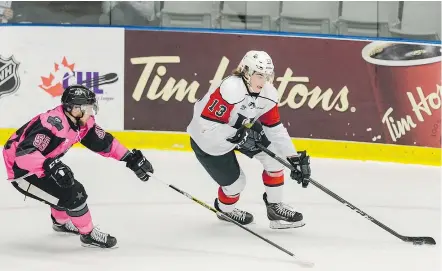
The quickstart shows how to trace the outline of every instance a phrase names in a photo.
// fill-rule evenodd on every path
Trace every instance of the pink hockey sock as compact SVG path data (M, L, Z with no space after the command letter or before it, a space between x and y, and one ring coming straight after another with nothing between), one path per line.
M51 213L54 218L55 218L56 222L63 225L64 224L68 222L70 218L69 217L65 211L58 210L51 207Z
M93 228L92 217L91 219L91 215L89 209L86 213L80 216L76 217L72 216L70 217L72 222L77 228L79 230L80 234L87 234L91 232Z

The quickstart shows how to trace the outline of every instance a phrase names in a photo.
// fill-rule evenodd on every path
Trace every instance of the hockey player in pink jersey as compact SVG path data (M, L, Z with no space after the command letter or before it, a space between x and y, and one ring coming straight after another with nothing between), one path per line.
M95 228L93 224L87 201L88 196L82 184L77 180L69 167L63 163L60 159L75 143L79 142L89 149L105 157L110 157L116 160L125 162L127 167L134 171L137 176L143 181L147 181L149 177L148 173L153 173L153 168L151 164L139 150L130 151L116 140L112 135L106 132L95 123L94 115L97 113L98 109L95 93L81 85L75 85L67 88L61 98L61 105L44 113L38 115L22 126L9 138L4 147L3 152L4 161L7 170L8 178L16 189L25 195L50 205L51 209L51 216L54 230L80 235L80 239L83 246L93 246L108 248L115 246L117 242L116 238Z
M262 178L265 188L263 199L267 208L267 216L270 221L270 227L275 229L300 227L304 225L302 213L295 211L283 202L284 168L281 164L263 152L256 146L257 141L279 155L285 157L296 169L291 172L290 177L300 183L304 188L308 186L310 178L310 160L305 150L297 152L285 127L281 122L278 108L279 96L278 92L273 85L274 73L273 61L267 53L262 51L249 51L243 58L237 69L217 86L213 88L199 101L195 104L193 118L187 129L191 137L191 146L198 160L211 177L219 184L218 196L214 203L215 208L243 225L251 223L254 219L252 214L235 207L240 198L240 194L246 186L246 178L238 163L234 150L238 150L251 158L255 158L263 165Z

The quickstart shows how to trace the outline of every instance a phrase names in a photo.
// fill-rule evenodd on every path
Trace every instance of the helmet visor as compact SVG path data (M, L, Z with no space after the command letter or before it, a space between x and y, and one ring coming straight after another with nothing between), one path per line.
M274 78L274 74L273 72L269 74L266 74L264 75L267 82L271 83L272 84L273 84Z
M253 71L252 75L257 74L267 82L272 83L273 83L274 79L274 74L273 72L269 73L263 73L259 71Z
M88 104L80 105L78 106L83 113L83 114L92 115L96 115L98 114L98 110L99 108L97 103L93 103L95 104Z

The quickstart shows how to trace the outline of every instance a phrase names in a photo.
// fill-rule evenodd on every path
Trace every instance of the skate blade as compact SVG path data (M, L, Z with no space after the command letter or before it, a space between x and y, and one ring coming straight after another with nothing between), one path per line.
M234 224L234 223L223 218L219 216L217 216L220 221L232 224ZM252 225L256 224L255 219L253 219L250 223L246 224L240 224L244 226L248 225Z
M55 230L53 231L55 235L60 236L77 236L77 237L81 234L73 232L69 232L63 231Z
M256 223L254 219L253 221L247 224L240 224L243 226L252 225L256 225ZM231 222L223 219L220 219L221 221L225 223L232 224L234 225L235 224Z
M92 244L88 244L82 243L81 246L86 248L97 249L116 249L118 248L118 244L114 245L116 246L110 247L104 247Z
M78 236L81 234L78 232L74 232L66 231L55 226L52 227L52 228L54 232L58 235L64 236L62 235L69 235Z
M302 221L292 222L288 222L280 220L276 221L270 221L269 227L272 229L284 229L299 228L305 226L305 223Z
M58 231L54 231L54 234L61 237L64 236L62 237L67 236L75 236L77 237L81 234L77 233L67 232Z

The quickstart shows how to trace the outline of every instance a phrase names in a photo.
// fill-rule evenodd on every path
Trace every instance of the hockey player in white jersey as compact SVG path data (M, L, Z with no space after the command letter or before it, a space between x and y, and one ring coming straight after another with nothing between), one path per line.
M249 51L242 59L237 69L218 86L212 89L199 101L195 104L193 118L187 129L191 139L191 146L198 160L208 173L220 186L218 190L218 196L215 200L215 208L243 225L253 222L253 215L236 207L240 194L246 186L246 178L238 163L234 150L238 150L249 157L258 159L263 167L262 178L265 188L263 199L267 208L267 215L270 222L270 227L275 229L300 227L304 225L302 214L283 203L284 167L278 162L257 148L256 143L259 142L280 156L285 157L297 169L291 172L290 177L300 183L304 188L308 186L310 177L310 160L305 151L297 152L286 129L281 122L278 107L279 94L273 85L274 73L273 59L265 52L261 51Z

